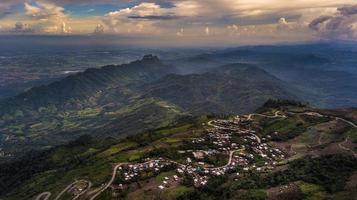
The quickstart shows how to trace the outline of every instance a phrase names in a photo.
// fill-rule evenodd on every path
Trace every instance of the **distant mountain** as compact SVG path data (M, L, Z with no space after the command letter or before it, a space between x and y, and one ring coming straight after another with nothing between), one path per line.
M25 152L33 148L42 148L60 144L74 139L81 135L92 131L107 126L111 126L110 122L121 119L119 123L114 124L116 132L109 133L115 136L136 133L151 128L155 128L169 122L181 114L179 110L174 111L163 102L140 98L140 94L131 89L135 87L158 79L172 72L174 68L162 63L156 56L146 55L143 59L119 66L106 66L99 69L89 69L82 73L75 74L50 84L34 88L17 96L0 101L0 149L5 149L4 155ZM150 115L150 108L156 112L159 116ZM145 120L141 127L137 126L141 120Z
M155 56L147 55L143 59L119 66L115 65L107 66L97 69L90 69L49 84L33 88L17 96L0 101L0 147L7 152L19 154L29 150L46 148L70 141L84 134L121 137L164 126L182 116L206 113L244 113L253 111L269 99L297 99L301 92L256 66L238 63L219 66L219 62L215 62L210 58L183 59L182 65L165 64ZM196 71L188 74L182 74L178 69ZM207 64L196 68L201 63ZM191 63L191 65L184 65L184 63Z
M301 193L307 188L303 181L311 182L320 188L315 193L338 197L326 192L332 189L343 188L350 175L339 169L356 160L353 156L333 157L323 157L321 161L311 160L321 155L333 153L351 154L356 145L356 130L353 123L357 120L355 108L333 109L316 109L316 105L328 107L357 105L357 74L354 66L356 51L346 51L341 47L336 48L326 45L293 45L291 46L267 46L245 47L223 50L182 58L169 58L162 60L152 55L146 55L140 60L121 65L111 65L96 69L89 69L43 86L35 87L14 97L0 100L0 175L0 196L11 199L28 199L42 192L44 188L56 194L75 179L84 179L93 181L93 188L105 183L110 175L113 163L124 162L138 162L147 158L172 156L184 162L191 153L192 148L204 149L208 146L189 145L192 140L205 133L209 120L217 119L217 113L226 115L259 112L267 117L253 117L252 127L262 139L273 138L269 143L283 149L298 161L278 163L285 170L258 177L255 170L244 176L243 182L237 182L236 172L230 177L207 185L208 189L199 189L189 186L188 194L194 195L193 191L207 193L201 198L214 197L224 191L230 191L239 196L246 189L247 183L255 184L251 188L269 189L269 194L275 194L278 185L290 183L302 185ZM151 193L145 187L153 183L147 179L139 186L136 181L133 187L145 190L142 194ZM118 194L114 189L112 193L102 194L109 198ZM180 186L173 194L184 195ZM255 162L260 165L264 164L257 155ZM178 153L182 146L188 155ZM327 178L320 174L332 171ZM217 156L217 161L222 162L222 156ZM311 158L300 158L304 155L311 155ZM306 106L304 102L310 102L313 106ZM311 176L311 166L317 167L313 171ZM193 196L186 196L190 199L198 199ZM243 141L236 138L238 144ZM280 118L280 113L286 116ZM237 172L245 174L244 170Z
M225 62L218 61L213 58L211 58L210 54L204 54L200 55L186 58L180 58L172 60L170 60L164 61L175 67L175 70L177 74L183 74L183 75L196 73L202 73L206 72L210 69L220 66L224 65Z
M235 62L253 64L301 91L300 97L305 100L318 107L331 108L350 106L357 106L357 84L354 83L357 78L356 58L357 53L352 45L340 44L305 44L301 45L260 46L251 46L234 48L216 51L217 52L207 53L196 56L196 58L214 60L211 62L230 63Z
M21 107L25 109L36 109L50 105L54 105L60 108L80 108L91 104L93 99L100 101L103 93L109 92L114 89L117 93L115 97L117 101L125 100L127 96L125 88L133 84L140 84L152 81L165 75L171 72L172 68L169 67L161 62L156 56L147 55L141 60L118 66L113 65L103 67L99 69L88 69L82 73L71 75L59 81L54 82L50 84L32 88L28 91L12 98L0 102L0 113L2 114L10 112L14 112ZM108 99L103 100L108 102Z
M159 80L144 86L142 92L147 92L145 96L157 97L173 103L190 112L198 114L199 113L242 113L252 111L269 99L289 99L296 98L294 91L289 89L284 82L267 73L267 72L255 66L244 64L232 64L212 69L207 72L202 74L180 75L168 75Z

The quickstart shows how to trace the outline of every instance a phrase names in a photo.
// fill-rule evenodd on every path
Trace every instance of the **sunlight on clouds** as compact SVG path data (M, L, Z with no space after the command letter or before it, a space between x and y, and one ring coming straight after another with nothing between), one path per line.
M2 33L11 33L16 32L15 23L21 22L23 28L17 33L26 34L38 34L42 33L51 34L116 34L128 36L161 37L169 37L188 41L205 36L211 41L236 41L251 40L262 41L289 40L293 41L308 40L316 38L333 38L356 39L356 14L353 6L357 2L353 0L292 0L288 1L282 0L220 0L218 4L217 0L185 0L181 1L169 0L164 2L170 2L172 6L163 6L162 1L150 0L146 1L140 0L136 5L110 11L100 16L72 16L65 6L72 1L62 0L36 0L30 1L8 0L0 3L0 12L7 10L6 14L0 15L1 19L0 24ZM24 13L10 11L11 3L23 5ZM81 0L81 3L92 4L92 11L96 10L98 2ZM130 1L105 1L114 5ZM321 22L318 17L329 16Z
M55 5L55 4L40 2L42 1L38 1L37 0L36 5L32 5L26 2L24 3L25 7L25 11L26 15L32 18L42 20L52 20L50 19L60 20L66 17L64 13L64 8Z
M54 33L60 32L61 33L69 33L71 29L71 27L67 26L65 21L67 21L67 17L64 13L64 8L57 6L54 4L45 2L37 1L35 2L37 3L31 4L27 2L24 3L25 14L29 20L32 20L33 31L35 32Z

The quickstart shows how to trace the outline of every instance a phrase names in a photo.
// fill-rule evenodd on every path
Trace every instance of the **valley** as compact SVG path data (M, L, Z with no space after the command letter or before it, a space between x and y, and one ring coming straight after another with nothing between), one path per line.
M0 200L357 200L357 0L220 0L101 0L0 0Z

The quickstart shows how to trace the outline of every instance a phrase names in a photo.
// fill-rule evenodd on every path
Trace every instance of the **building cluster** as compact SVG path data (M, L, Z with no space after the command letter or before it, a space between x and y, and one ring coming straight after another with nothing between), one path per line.
M169 161L162 158L157 158L153 159L147 158L145 162L142 163L130 164L118 168L118 170L122 172L122 177L125 182L130 182L134 180L132 179L140 178L141 174L144 172L153 172L157 173L161 172L163 168L172 166L174 164L173 163Z
M162 172L165 167L171 166L178 173L170 177L166 177L158 187L160 189L164 189L174 182L178 182L185 176L192 177L195 186L198 187L206 185L211 177L226 175L225 174L235 173L238 175L246 171L264 172L273 169L278 162L285 158L285 153L279 149L271 147L267 142L267 138L262 139L257 135L255 131L250 129L249 120L239 117L237 117L232 120L213 120L208 123L207 133L201 138L194 138L191 142L196 147L209 147L201 150L199 148L179 150L179 152L187 155L185 162L179 163L175 161L164 158L147 159L142 163L130 164L118 170L122 170L123 178L125 182L129 182L140 176L142 171L149 171L158 173ZM225 156L228 158L223 166L216 166L211 164L205 163L205 160L212 158L217 154Z

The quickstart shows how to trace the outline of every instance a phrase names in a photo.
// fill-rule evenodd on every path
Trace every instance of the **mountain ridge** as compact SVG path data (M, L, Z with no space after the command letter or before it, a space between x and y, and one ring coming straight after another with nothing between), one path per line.
M147 55L140 60L119 66L113 65L95 69L89 69L81 73L69 76L46 86L38 87L0 103L0 139L2 143L0 147L11 153L20 153L29 149L57 145L50 137L56 135L56 141L64 142L72 140L85 133L91 134L101 129L100 133L118 137L134 134L144 130L156 128L172 121L181 116L208 113L243 113L255 110L269 99L295 99L294 90L290 90L285 83L256 66L245 64L234 64L208 68L204 73L179 75L175 66L164 64L157 56ZM138 128L135 123L140 124Z
M142 90L146 92L145 96L154 96L176 104L187 110L192 110L195 114L212 112L215 113L242 113L250 111L263 103L270 98L281 98L290 99L297 98L292 92L288 92L286 88L282 87L284 85L282 81L272 76L264 70L252 65L237 63L214 68L206 72L201 74L181 75L171 74L143 87L145 88ZM250 105L243 106L242 104L250 104ZM253 105L252 102L257 101Z

